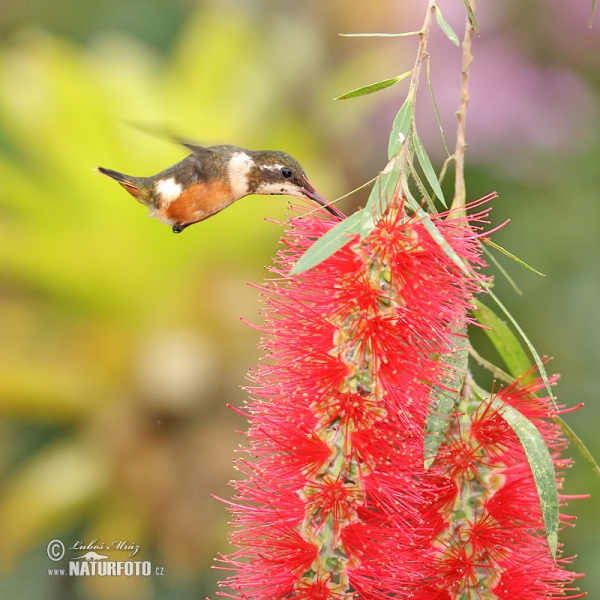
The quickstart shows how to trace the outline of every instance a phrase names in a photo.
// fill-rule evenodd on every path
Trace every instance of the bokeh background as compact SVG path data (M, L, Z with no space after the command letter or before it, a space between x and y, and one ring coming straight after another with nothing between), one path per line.
M243 406L245 373L258 360L259 333L239 319L260 323L258 292L244 283L260 284L283 228L263 219L285 220L286 198L247 198L212 219L175 236L115 184L90 170L98 164L138 175L152 174L184 157L182 149L133 127L129 123L168 129L207 144L222 143L286 150L299 159L320 191L332 199L371 179L385 164L389 128L406 92L406 82L372 96L336 103L332 98L356 87L401 73L413 67L416 39L355 39L338 37L339 32L414 30L420 28L426 1L295 0L0 0L0 599L183 600L213 596L222 573L210 568L217 553L227 551L228 511L211 494L228 498L234 452L242 441L245 420L226 405ZM512 220L494 239L547 275L541 278L500 257L525 293L519 298L500 277L496 288L542 354L555 356L548 369L563 375L556 392L562 404L587 406L566 418L596 455L600 457L598 379L600 360L600 135L600 23L588 30L590 0L479 1L480 38L475 42L468 124L468 199L496 190L492 224ZM141 546L136 558L164 567L164 576L144 578L50 577L47 569L66 565L49 561L45 546L56 537L68 544L120 540ZM600 483L573 449L577 463L567 476L566 493L592 493L591 499L573 502L567 511L578 516L578 526L562 532L566 555L578 554L573 567L588 574L581 584L591 598L600 597ZM460 52L436 29L431 46L433 84L449 143L453 145L459 78ZM417 108L420 135L439 169L445 155L426 87ZM442 11L458 32L464 28L462 0L441 0ZM348 212L365 203L366 191L342 203ZM111 560L127 560L126 553L111 552Z

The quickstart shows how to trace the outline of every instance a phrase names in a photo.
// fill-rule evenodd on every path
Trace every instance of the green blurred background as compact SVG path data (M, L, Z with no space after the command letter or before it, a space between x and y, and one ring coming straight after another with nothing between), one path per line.
M239 320L260 322L257 292L244 282L260 283L283 229L263 218L285 219L287 200L281 197L249 198L176 237L115 184L91 171L98 164L141 176L154 173L184 157L183 150L131 127L128 122L169 129L202 142L287 150L299 159L320 191L332 199L371 178L384 166L389 128L406 91L406 82L373 96L335 103L332 98L353 88L411 69L415 54L415 39L341 39L339 32L418 30L426 2L309 0L205 1L181 0L0 0L0 599L183 600L213 595L222 573L211 569L215 555L227 551L228 512L211 494L228 498L234 450L243 441L244 419L225 405L242 406L246 370L257 362L259 333ZM542 354L555 356L548 370L563 375L556 392L562 404L587 406L566 418L599 457L597 375L600 358L600 271L599 200L600 23L588 30L589 1L509 1L479 4L482 38L476 40L468 124L468 198L497 190L492 224L512 220L494 239L546 274L543 279L503 260L525 293L520 298L499 278L497 289ZM163 577L77 578L48 576L48 568L66 566L49 560L45 546L55 537L66 543L121 540L142 546L136 558L164 567ZM578 527L562 532L567 555L579 554L574 567L588 574L583 583L591 598L600 597L599 483L576 453L577 464L567 477L566 494L592 493L592 499L573 502L566 513L579 515ZM433 83L449 142L453 144L460 61L459 51L436 30L431 46ZM418 101L418 130L438 168L445 156L426 88ZM444 16L461 32L464 18L461 0L443 0ZM349 212L366 201L361 192L342 205ZM123 551L110 553L111 560L127 560Z

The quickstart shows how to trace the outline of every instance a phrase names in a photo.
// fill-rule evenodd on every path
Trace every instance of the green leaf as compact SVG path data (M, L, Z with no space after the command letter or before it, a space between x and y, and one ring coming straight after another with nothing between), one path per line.
M361 238L364 238L374 228L375 224L385 212L389 201L394 195L397 186L400 173L400 165L398 160L392 158L384 170L380 173L370 194L364 210L363 222L361 230Z
M524 295L513 279L496 258L487 248L482 248L485 255L490 261L500 272L505 278L517 294L520 295Z
M334 99L335 100L341 100L353 98L373 93L391 86L412 74L412 70L395 77L380 81L348 92Z
M413 94L409 94L401 107L394 120L388 147L388 157L391 158L397 155L408 134L412 120L413 114Z
M415 147L415 152L424 173L432 189L446 208L447 208L447 204L443 194L443 192L434 169L430 160L415 130L413 133L413 139Z
M488 245L499 251L519 264L532 272L543 277L546 275L538 271L510 252L489 239L483 237L483 242Z
M359 234L360 233L361 240L368 236L375 227L376 222L374 216L372 212L366 209L361 222Z
M446 21L443 17L439 6L436 6L436 15L437 21L440 27L445 34L448 38L454 45L459 46L460 44L458 37L450 25Z
M515 378L510 375L495 365L478 354L471 345L469 348L469 353L479 365L491 372L493 377L510 385L515 382Z
M431 61L429 55L427 58L427 75L428 85L432 102L436 116L441 135L445 150L449 158L452 157L448 147L443 128L436 100L434 95L432 82L431 75ZM441 175L439 179L441 181L443 177ZM444 173L444 169L442 169L442 175ZM447 163L445 161L444 165L445 167Z
M429 210L427 211L431 214L437 214L438 212L434 204L433 197L429 193L425 185L421 179L419 174L411 157L409 152L409 154L407 157L408 167L409 165L409 171L423 199L426 203ZM414 144L412 147L414 148Z
M556 405L556 400L553 394L547 374L543 363L533 344L531 343L518 323L499 299L491 290L487 290L488 293L508 318L528 347L534 359L540 375L544 383L552 402Z
M483 330L505 363L510 374L516 379L523 375L531 366L531 362L519 341L505 322L488 307L478 300L475 300L476 309L474 313L478 323L485 327L490 328Z
M600 477L600 467L596 462L592 454L583 442L565 421L560 416L556 416L552 418L561 428L568 440L578 449L582 456L589 464L596 475Z
M592 5L589 23L589 28L591 29L593 25L594 16L596 5L596 0L592 0Z
M338 34L343 37L404 37L418 35L422 33L419 31L410 31L412 32L396 33L342 33Z
M364 209L355 213L342 221L318 239L312 245L300 258L289 273L293 276L308 270L319 264L328 258L341 248L347 244L351 237L359 232L363 217Z
M468 349L469 343L465 328L457 335L453 336L456 346L454 352L448 356L446 363L451 373L440 382L443 387L433 386L430 396L432 405L426 419L424 445L424 469L428 469L434 461L450 424L452 414L457 403L467 370L468 358Z
M470 22L472 26L479 35L479 30L474 11L470 3L470 0L463 0L463 2L467 11L468 17Z
M500 414L516 434L526 454L534 479L541 507L546 534L552 556L556 561L558 522L559 515L558 496L554 467L550 453L542 436L534 424L517 410L496 397L491 404L498 408Z
M460 268L463 273L469 277L472 275L468 267L448 243L432 221L429 214L425 212L410 192L406 182L402 182L407 204L419 218L421 218L423 224L426 229L450 259Z

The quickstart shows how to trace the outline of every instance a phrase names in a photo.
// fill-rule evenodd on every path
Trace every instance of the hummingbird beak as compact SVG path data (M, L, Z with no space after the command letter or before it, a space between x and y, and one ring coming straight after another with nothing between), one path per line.
M315 201L319 204L329 212L340 220L344 220L346 217L343 213L336 208L323 197L319 194L305 177L306 184L302 188L302 192L304 196L311 199Z

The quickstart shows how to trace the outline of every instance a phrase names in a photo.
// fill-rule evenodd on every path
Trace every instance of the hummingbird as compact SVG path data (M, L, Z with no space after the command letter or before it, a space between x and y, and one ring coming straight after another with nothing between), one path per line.
M252 151L232 145L219 145L204 147L178 140L184 146L192 152L186 158L153 176L147 177L134 177L107 168L99 167L94 170L115 180L137 200L150 209L150 214L170 226L175 233L179 233L189 226L213 216L241 198L251 194L268 195L285 195L308 198L315 201L341 221L346 216L331 205L310 184L302 167L292 156L284 152L269 150Z

